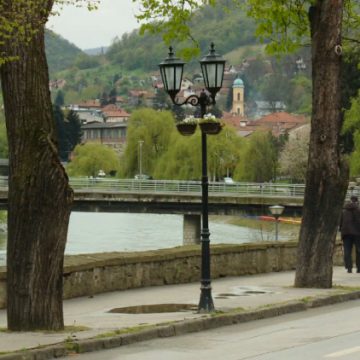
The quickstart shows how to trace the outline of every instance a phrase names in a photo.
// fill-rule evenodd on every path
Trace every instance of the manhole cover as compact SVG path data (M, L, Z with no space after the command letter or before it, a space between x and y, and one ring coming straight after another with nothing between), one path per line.
M197 306L193 304L154 304L152 305L142 305L126 307L112 309L107 312L114 313L139 314L158 313L178 312L185 311L197 311Z

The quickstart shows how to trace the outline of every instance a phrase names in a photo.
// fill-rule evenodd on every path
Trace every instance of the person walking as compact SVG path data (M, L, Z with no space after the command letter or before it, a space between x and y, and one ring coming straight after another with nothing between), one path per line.
M351 196L350 202L346 203L342 212L340 223L341 236L343 243L345 268L347 269L348 273L352 273L353 262L352 259L352 250L355 245L356 252L356 261L357 273L360 273L360 211L358 199L356 196Z

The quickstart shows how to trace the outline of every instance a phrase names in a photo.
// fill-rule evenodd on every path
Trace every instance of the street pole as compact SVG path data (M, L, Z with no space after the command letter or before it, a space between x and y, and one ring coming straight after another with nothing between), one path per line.
M211 262L210 257L210 235L208 219L208 185L207 162L207 136L205 132L201 132L202 148L202 216L201 239L201 291L199 304L198 308L200 312L210 312L215 310L211 292L212 290L211 283L211 271L210 266ZM202 119L206 113L206 106L208 101L206 93L202 92L199 99L201 114Z
M199 96L195 94L190 95L182 102L178 102L177 95L181 89L181 85L184 65L185 63L176 57L171 46L169 49L169 56L159 64L160 71L165 90L169 95L172 101L175 105L180 106L187 104L194 106L200 105L201 119L204 119L207 105L215 105L215 100L216 94L221 90L224 73L225 61L220 55L216 53L214 44L211 43L209 54L202 58L200 61L205 87L210 96L208 96L204 89ZM206 313L214 311L214 305L211 293L210 259L210 236L208 220L208 186L207 163L207 133L217 135L221 130L220 123L212 124L210 128L203 123L200 123L201 133L202 165L202 178L201 182L202 190L202 215L201 238L201 292L198 310L200 312ZM190 132L188 127L177 128L184 135L189 135L194 134L197 124L185 124L190 126Z
M279 222L279 216L276 216L275 223L275 240L278 241L278 230L279 224L278 226Z
M139 140L139 171L140 179L142 179L142 146L144 142L145 141Z
M279 218L283 212L284 210L284 206L280 205L272 205L274 206L269 206L270 211L273 216L274 216L275 220L275 240L278 241L278 234Z

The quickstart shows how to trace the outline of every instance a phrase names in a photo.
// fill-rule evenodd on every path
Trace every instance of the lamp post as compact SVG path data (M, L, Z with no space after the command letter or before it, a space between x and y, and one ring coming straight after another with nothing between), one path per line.
M208 105L212 105L216 103L215 99L217 92L221 89L223 80L225 61L222 57L215 52L214 44L212 42L209 54L202 58L200 62L206 90L202 90L199 96L195 94L191 95L180 103L176 97L181 88L182 76L185 63L175 57L172 47L169 48L169 55L164 61L159 64L162 80L166 91L175 105L181 106L185 104L191 104L193 107L199 105L201 118L206 114L206 109ZM201 239L201 290L200 299L198 307L198 312L209 312L214 311L214 305L211 292L210 253L210 236L208 220L208 186L207 163L207 135L203 128L201 134L202 168L202 216Z
M144 142L143 140L140 140L138 141L139 145L139 174L141 181L142 179L142 146Z
M278 241L278 228L279 218L283 212L285 207L281 205L274 205L269 207L271 213L275 218L275 240Z

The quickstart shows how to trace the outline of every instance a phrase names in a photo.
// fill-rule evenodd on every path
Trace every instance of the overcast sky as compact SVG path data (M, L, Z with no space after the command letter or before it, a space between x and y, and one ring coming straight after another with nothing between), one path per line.
M135 18L136 7L131 0L101 0L98 10L89 12L86 8L77 8L73 6L67 6L61 11L59 16L52 16L47 23L47 27L55 32L81 49L87 49L110 45L116 36L121 37L123 33L130 32L134 29L140 27Z

